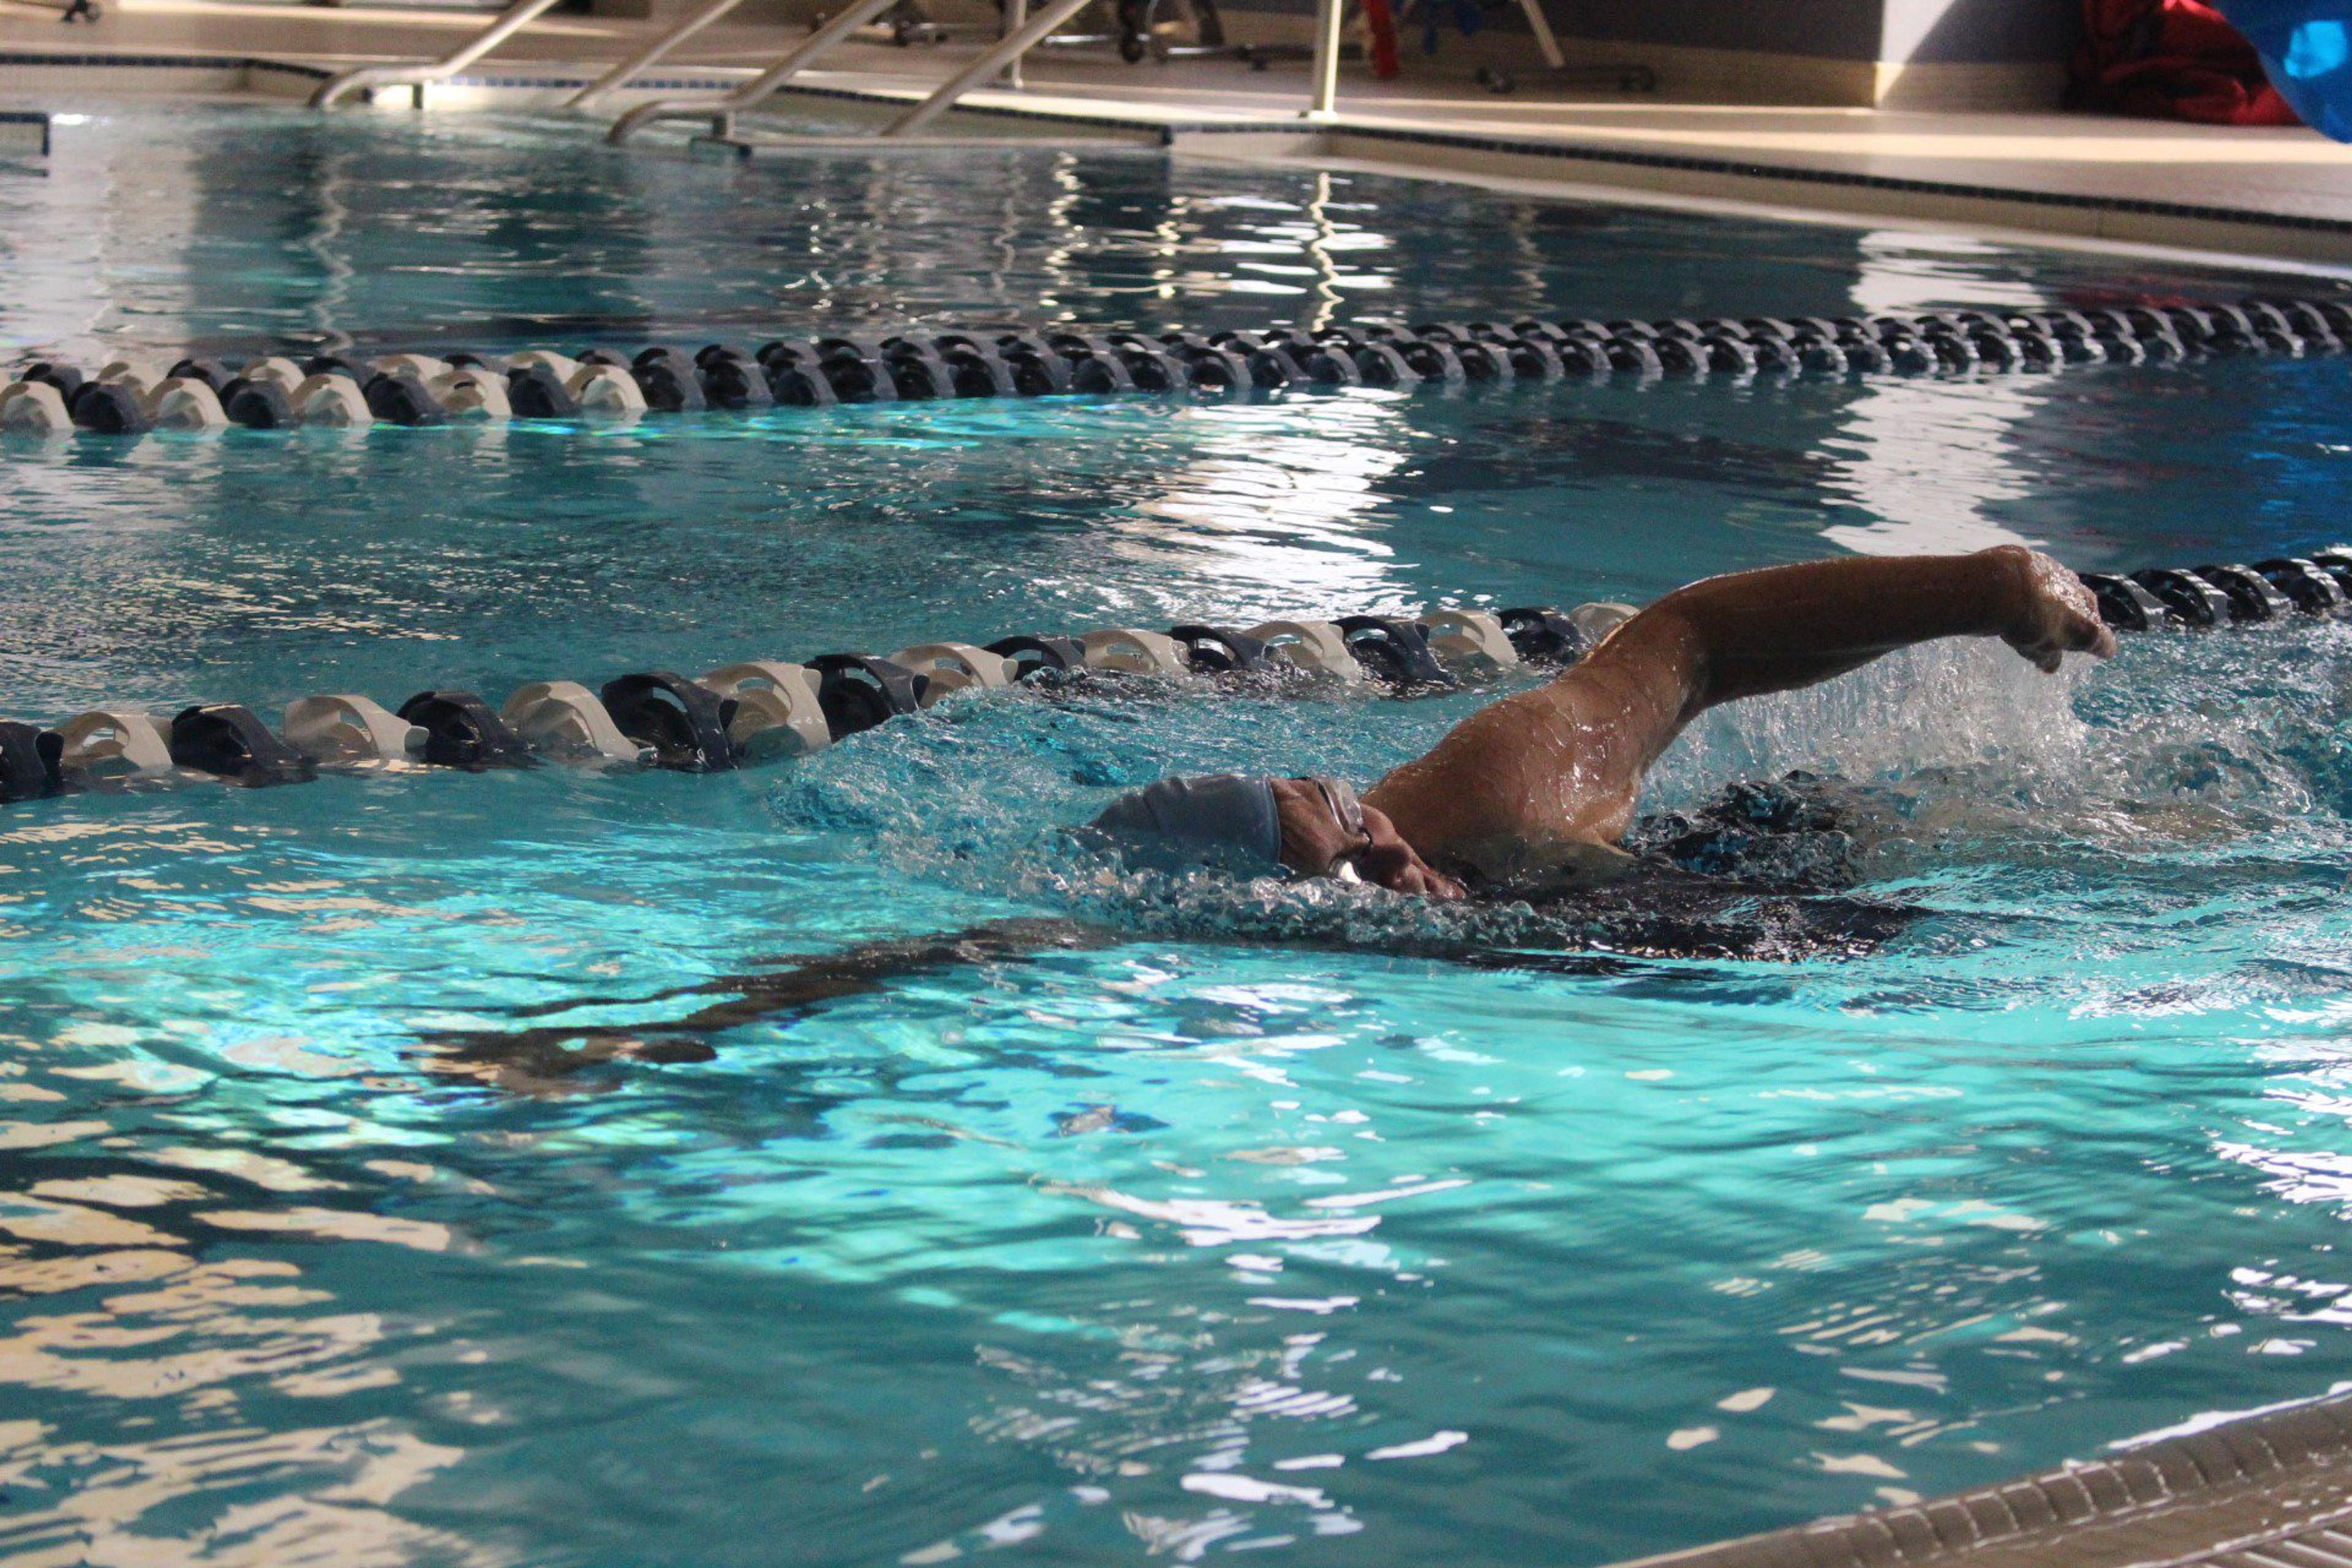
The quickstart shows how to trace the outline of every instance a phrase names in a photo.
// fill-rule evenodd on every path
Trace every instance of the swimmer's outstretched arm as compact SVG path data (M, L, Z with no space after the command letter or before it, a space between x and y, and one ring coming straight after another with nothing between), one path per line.
M2086 590L2054 560L2020 547L2007 546L1967 555L1824 561L1719 576L1676 590L1628 621L1574 668L1540 689L1503 700L1465 721L1425 757L1395 770L1364 798L1421 857L1441 870L1497 880L1556 867L1586 847L1614 845L1629 826L1644 773L1690 721L1717 703L1816 684L1902 647L1950 637L1999 637L2044 670L2054 671L2070 650L2107 658L2116 647Z
M431 1068L522 1092L551 1092L572 1088L584 1070L624 1059L665 1064L706 1061L717 1055L713 1038L751 1023L803 1016L822 1007L885 991L892 982L1030 961L1041 953L1106 947L1120 939L1113 932L1063 919L1013 919L990 921L963 930L866 942L777 969L721 975L649 994L585 996L514 1009L516 1016L539 1016L606 1006L635 1007L701 995L722 997L682 1016L633 1024L579 1023L446 1030L424 1036L420 1041Z

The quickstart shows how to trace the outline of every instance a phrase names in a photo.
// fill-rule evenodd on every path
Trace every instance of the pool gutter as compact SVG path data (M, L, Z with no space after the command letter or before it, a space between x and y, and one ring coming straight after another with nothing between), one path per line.
M1322 124L1242 110L1209 100L1120 100L1042 86L1022 94L978 91L950 114L961 140L1057 141L1082 131L1091 142L1164 147L1179 154L1251 163L1345 169L1669 206L1690 206L1848 225L1894 225L2202 260L2352 271L2352 216L1885 174L1797 157L1726 156L1542 135L1463 133L1360 111ZM19 49L0 51L0 89L82 86L168 91L248 91L270 97L300 96L338 67L284 57ZM520 62L384 95L387 107L551 110L596 74L583 66ZM851 121L880 120L924 95L921 83L824 71L779 93L779 99L820 99ZM681 92L724 93L750 73L707 68L640 79L612 97L610 107ZM735 151L839 150L848 139L751 135Z
M2352 220L2238 207L1970 184L1822 167L1544 140L1519 140L1346 121L1326 127L1223 125L1171 128L1171 143L1179 152L1255 156L1255 161L1310 162L1487 183L1500 179L1604 189L1636 198L1660 196L1784 213L1791 209L1831 219L1954 228L1979 235L1992 231L2215 256L2316 263L2339 268L2352 264Z
M2332 1395L2130 1445L2108 1458L2066 1466L1915 1505L1829 1518L1798 1527L1620 1564L1617 1568L1892 1568L1911 1563L2007 1568L2352 1568L2352 1395Z

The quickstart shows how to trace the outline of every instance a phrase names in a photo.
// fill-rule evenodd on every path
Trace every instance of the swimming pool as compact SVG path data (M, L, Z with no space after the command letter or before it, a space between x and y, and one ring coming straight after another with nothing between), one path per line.
M518 1563L1186 1561L1254 1550L1304 1563L1592 1563L2007 1475L2200 1415L2317 1394L2344 1378L2348 816L2345 630L2308 626L2134 640L2111 668L2046 682L1982 649L1937 653L1711 722L1664 770L1658 800L1800 764L1884 783L1909 814L1872 885L1932 913L1876 955L1809 966L1671 961L1491 967L1384 953L1382 935L1448 936L1442 921L1319 898L1150 905L1077 886L1047 830L1170 767L1308 766L1366 778L1432 742L1471 700L985 700L876 731L800 765L711 777L463 774L50 802L0 814L1 1559ZM1307 395L1255 404L963 403L576 430L290 432L13 446L0 455L0 711L50 720L89 706L473 687L1024 630L1457 603L1644 598L1700 573L1822 553L2040 541L2083 568L2249 556L2337 536L2352 427L2342 362L2242 361L1989 381ZM1016 151L728 165L625 153L535 122L78 103L47 178L0 172L0 342L87 358L113 346L700 342L818 322L1023 317L1200 328L1370 315L1815 313L2243 291L2252 276L1937 238L1549 204L1433 184ZM519 1031L664 1024L729 998L725 979L877 941L1076 916L1073 944L974 963L913 960L644 1061Z

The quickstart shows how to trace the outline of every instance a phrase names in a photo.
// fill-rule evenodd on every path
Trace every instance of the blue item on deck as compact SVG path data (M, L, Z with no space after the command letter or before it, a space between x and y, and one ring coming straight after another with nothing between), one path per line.
M2256 47L2271 82L2305 121L2336 141L2352 141L2352 0L2215 0L2218 9Z
M1453 0L1451 8L1455 25L1465 38L1474 36L1484 28L1485 17L1479 0ZM1425 54L1435 55L1439 47L1439 32L1442 16L1439 0L1430 0L1423 7L1423 47Z

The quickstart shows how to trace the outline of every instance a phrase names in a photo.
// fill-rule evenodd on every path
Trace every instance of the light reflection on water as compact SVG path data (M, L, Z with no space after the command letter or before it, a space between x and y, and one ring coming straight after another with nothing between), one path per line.
M1050 830L1166 767L1316 767L1365 778L1432 742L1470 702L1146 697L956 705L792 769L716 778L422 774L52 804L0 821L0 1555L29 1563L1085 1562L1265 1550L1307 1561L1591 1562L2007 1475L2197 1414L2318 1392L2339 1377L2347 950L2340 631L2138 643L2113 668L2049 683L1986 649L1915 657L1853 685L1710 721L1667 765L1656 803L1794 766L1881 781L1900 827L1872 850L1875 889L1934 911L1885 952L1842 963L1470 964L1336 937L1496 938L1374 904L1221 889L1146 910L1085 881ZM2341 366L2238 365L1935 386L1661 387L1222 405L956 405L604 429L260 436L9 450L0 459L0 673L7 711L473 685L1097 623L1648 595L1700 572L1816 552L2021 535L2091 565L2256 554L2326 537L2339 511ZM1201 325L1366 314L1836 312L2242 282L1924 240L1622 214L1402 184L1048 156L741 169L610 156L568 131L204 110L218 158L153 162L142 109L61 135L60 178L0 189L8 339L72 352L312 332L481 343L751 334L777 322L1008 314ZM887 965L780 983L803 959L896 938Z

